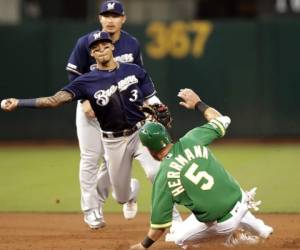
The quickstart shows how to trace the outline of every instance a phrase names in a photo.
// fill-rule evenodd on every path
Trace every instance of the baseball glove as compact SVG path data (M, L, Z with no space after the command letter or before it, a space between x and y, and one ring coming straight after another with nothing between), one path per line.
M172 119L171 115L167 106L161 103L162 104L157 104L159 103L155 104L149 105L144 104L141 108L141 111L144 112L147 118L147 120L156 121L162 124L166 127L169 128L171 128L171 123L173 119Z

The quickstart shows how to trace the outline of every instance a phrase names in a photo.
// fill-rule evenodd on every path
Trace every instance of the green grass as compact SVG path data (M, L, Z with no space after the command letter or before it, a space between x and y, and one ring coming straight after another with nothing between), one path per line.
M300 170L299 166L300 158L300 145L246 145L243 144L239 145L230 145L216 146L214 151L218 158L246 190L257 185L258 189L256 198L262 200L261 211L266 212L300 212L300 197L299 193L300 185Z
M80 212L80 200L78 176L79 154L77 146L44 146L40 147L24 146L0 148L0 211L5 212L14 211L21 212L25 211L40 212ZM300 186L300 171L299 167L300 157L300 145L269 145L223 144L212 147L214 153L234 177L239 181L243 188L248 189L254 186L258 186L257 198L262 200L261 212L300 212L300 195L298 194ZM133 171L133 175L141 181L141 188L139 198L139 211L149 211L151 191L151 185L146 179L142 168L135 161ZM111 197L105 205L105 211L118 212L122 208Z

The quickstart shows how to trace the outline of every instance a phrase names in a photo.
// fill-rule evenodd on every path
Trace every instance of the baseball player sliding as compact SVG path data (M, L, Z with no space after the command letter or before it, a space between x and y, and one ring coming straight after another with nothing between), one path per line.
M159 123L151 122L144 125L139 133L142 144L148 148L153 157L161 162L159 171L153 184L151 226L144 240L129 249L134 250L147 249L157 240L172 223L172 210L174 203L182 204L189 209L192 213L188 218L174 228L172 232L166 235L166 240L171 241L184 248L201 243L202 240L215 236L223 236L231 239L233 232L239 227L250 230L263 239L268 238L273 231L272 227L265 225L263 221L257 218L250 212L248 208L256 208L259 203L254 201L255 190L244 192L238 183L223 167L218 161L207 146L214 140L223 136L230 123L230 118L222 115L216 110L206 105L195 92L190 89L182 89L178 95L182 100L180 104L186 108L199 110L209 122L205 125L192 129L176 143L172 145L170 136L163 125ZM235 245L240 239L236 236Z
M89 35L88 40L88 45L91 55L97 62L96 69L77 78L62 89L52 96L32 99L20 99L10 98L3 101L1 107L4 111L12 111L18 108L54 108L69 102L76 100L89 100L90 103L101 126L105 156L108 166L108 173L114 194L114 198L120 203L123 204L131 200L135 201L137 196L138 184L131 181L131 171L133 158L139 160L149 178L153 180L158 170L159 162L153 159L146 148L141 145L138 135L139 130L145 122L145 116L140 107L144 104L151 104L160 102L156 95L156 91L152 82L146 71L137 65L124 63L119 63L114 60L113 53L114 47L110 35L106 32L97 31ZM160 104L161 109L157 112L168 115L168 109L162 104Z
M107 171L107 165L104 159L104 153L99 123L91 106L88 100L80 100L77 105L76 114L76 126L80 152L80 158L79 179L81 194L81 208L84 213L84 220L92 229L96 229L105 226L105 223L102 209L103 205L109 194L110 183ZM109 32L114 45L113 55L117 61L127 63L134 63L143 67L140 50L140 46L136 38L121 29L126 20L123 4L118 1L111 0L103 2L100 6L99 18L103 31ZM88 37L93 31L79 38L68 60L67 69L69 81L72 81L83 74L91 71L97 66L94 58L90 56L90 52L88 46ZM123 204L123 211L125 219L130 219L134 218L137 212L137 203L133 200ZM138 186L137 180L132 180L132 185ZM99 170L99 160L102 159L103 163ZM112 112L109 117L113 117Z

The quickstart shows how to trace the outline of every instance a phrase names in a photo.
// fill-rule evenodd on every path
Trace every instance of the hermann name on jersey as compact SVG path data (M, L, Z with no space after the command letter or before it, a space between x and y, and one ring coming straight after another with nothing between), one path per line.
M188 164L191 161L197 158L201 158L208 159L208 150L205 146L195 145L194 147L190 149L188 148L184 150L185 156L179 154L175 159L177 161L172 161L169 165L169 167L177 171L171 171L171 170L167 172L168 184L168 186L171 190L172 195L175 197L185 191L180 179L180 173L184 166ZM186 172L185 176L186 176L190 179L191 175L196 171L197 166L193 167L193 163L187 172ZM201 187L205 189L205 184Z

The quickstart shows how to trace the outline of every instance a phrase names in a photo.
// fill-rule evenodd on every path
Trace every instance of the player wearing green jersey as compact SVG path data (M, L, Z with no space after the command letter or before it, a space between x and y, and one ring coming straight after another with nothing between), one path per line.
M173 241L178 245L183 247L196 244L207 238L219 236L229 239L237 228L244 228L264 239L269 237L273 230L261 220L256 218L248 209L256 207L260 203L254 201L255 189L248 193L243 191L238 183L223 167L217 160L207 146L214 140L223 136L230 123L230 118L222 115L216 110L206 105L195 92L190 89L182 89L178 95L182 100L180 104L188 109L199 109L208 121L205 125L192 129L175 144L171 144L171 139L164 126L159 123L148 123L143 126L139 134L142 144L147 147L154 158L161 161L160 169L156 176L152 193L152 203L151 226L146 238L142 242L131 247L132 250L139 250L148 248L163 234L165 230L172 225L172 209L175 203L183 205L193 212L189 217L171 230L167 237L169 241Z

